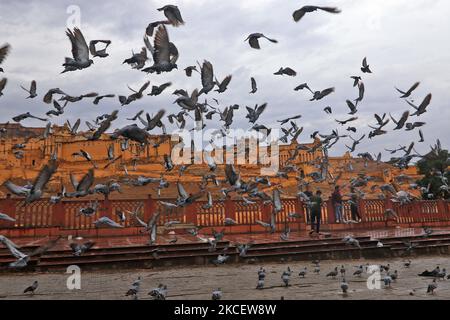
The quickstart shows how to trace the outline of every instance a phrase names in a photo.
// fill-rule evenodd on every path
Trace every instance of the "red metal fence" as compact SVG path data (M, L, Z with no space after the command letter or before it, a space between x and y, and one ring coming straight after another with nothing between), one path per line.
M26 206L23 200L11 198L0 200L0 212L5 213L16 219L16 223L0 220L0 234L13 230L34 230L33 235L37 234L36 230L48 228L57 229L61 231L89 231L96 230L93 222L104 215L119 223L117 211L124 211L137 212L139 217L146 223L156 211L162 212L159 219L160 225L173 221L209 228L220 228L225 226L225 219L230 218L237 222L237 226L232 227L228 231L237 233L258 232L265 231L256 221L269 222L272 210L272 205L259 201L253 204L247 204L242 201L228 199L222 202L216 201L210 209L203 209L206 202L199 201L187 207L168 209L162 205L160 201L174 202L174 199L149 199L123 200L100 200L97 213L90 218L79 214L80 209L92 205L92 201L80 200L71 200L63 201L57 204L51 204L48 199L42 199ZM403 205L389 201L366 199L358 203L359 214L362 218L362 223L347 225L335 223L334 209L330 201L325 201L322 207L322 225L325 230L352 228L373 228L397 225L406 226L445 226L450 225L450 205L448 201L441 200L431 201L417 201ZM281 231L285 224L289 224L291 230L305 230L309 219L307 218L308 210L306 204L295 198L282 199L283 209L276 216L277 229ZM137 229L136 220L129 216L123 224L126 230ZM343 210L344 220L351 220L351 212L349 203L345 203ZM398 215L397 219L388 219L385 215L386 209L393 209ZM301 218L288 218L291 213L298 213ZM119 229L118 234L124 234Z

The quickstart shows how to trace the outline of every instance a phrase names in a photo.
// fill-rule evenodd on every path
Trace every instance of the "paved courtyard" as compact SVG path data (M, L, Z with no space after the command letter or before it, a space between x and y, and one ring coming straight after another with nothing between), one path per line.
M209 300L214 289L221 288L223 292L223 299L231 300L248 299L279 299L283 296L286 300L293 299L450 299L450 280L439 280L435 296L425 294L431 279L418 277L417 274L427 269L432 270L438 265L449 270L450 258L443 256L411 258L412 263L410 268L404 268L402 259L386 261L378 260L324 261L320 263L321 275L313 274L313 263L273 263L262 265L266 270L265 290L256 290L258 265L231 265L200 267L160 269L118 270L87 272L81 274L81 290L68 290L66 284L69 274L61 273L46 273L24 274L18 273L0 274L0 299L131 299L124 295L132 283L140 276L143 277L139 299L150 299L147 293L161 282L168 287L168 299L187 300ZM389 264L392 272L398 270L399 278L390 289L385 289L383 285L377 290L368 290L366 281L369 275L365 274L360 278L353 276L356 266L370 264ZM349 284L349 293L347 297L343 296L340 290L340 279L325 278L325 275L336 267L342 265L347 269L346 279ZM282 287L281 273L289 266L293 272L290 288ZM39 280L39 288L34 296L21 294L24 289L35 281ZM297 273L305 267L309 268L305 279L300 278Z

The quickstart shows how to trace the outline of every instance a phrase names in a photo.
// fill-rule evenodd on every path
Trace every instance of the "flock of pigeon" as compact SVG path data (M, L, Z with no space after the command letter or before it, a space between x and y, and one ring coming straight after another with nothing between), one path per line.
M324 276L333 280L339 279L339 286L342 292L344 298L349 297L351 290L346 278L352 277L359 281L365 274L370 277L375 273L379 273L379 278L371 281L380 281L385 289L392 289L392 285L398 281L400 276L398 270L392 271L392 267L389 263L385 265L369 265L368 263L365 265L354 266L354 271L349 272L344 265L337 266ZM426 270L417 276L433 279L426 288L426 294L434 295L438 287L438 280L450 279L450 275L447 275L446 269L438 267L431 271ZM160 283L156 288L151 289L148 293L154 300L166 300L168 292L168 286ZM132 283L125 296L138 301L141 290L141 283L143 279L140 275L137 280ZM267 274L265 267L261 267L257 272L258 281L255 289L260 290L265 289L265 282ZM282 286L287 288L291 286L293 272L289 266L281 275ZM32 285L26 288L23 293L34 295L39 286L39 281L34 281ZM211 300L221 300L224 295L220 287L212 291ZM314 276L320 276L321 272L320 261L316 260L312 262ZM301 279L305 279L309 273L307 266L299 271L298 276ZM407 260L403 262L403 269L409 269L412 263L411 260ZM412 289L409 293L410 296L414 296L419 293L417 289ZM284 301L284 295L280 298Z
M192 77L196 71L201 77L201 87L189 93L183 89L178 89L173 92L177 97L175 102L182 110L166 117L170 124L175 124L181 129L185 129L187 117L195 120L194 131L206 128L206 120L212 120L214 115L219 115L222 126L216 131L218 140L226 137L240 106L236 104L220 110L220 101L213 97L217 106L212 106L206 98L204 104L198 100L202 95L207 96L213 91L219 94L226 92L233 76L228 74L219 82L210 61L204 60L202 64L188 66L184 69L186 77ZM185 23L177 6L167 5L159 9L167 19L150 23L145 31L142 49L123 61L134 70L157 75L176 71L180 52L174 43L170 41L168 26L179 27ZM333 177L329 171L328 152L340 139L348 138L350 142L349 151L354 152L367 135L355 138L350 134L359 132L357 127L349 126L346 130L349 134L340 134L337 129L328 134L317 131L312 134L311 138L320 140L320 144L310 147L299 145L287 163L277 174L276 178L288 178L288 172L299 172L293 162L300 151L315 152L320 149L325 155L325 160L310 162L319 169L305 177L299 175L299 190L310 183L306 178L310 178L314 182L337 181L340 177ZM245 182L233 165L229 164L225 166L226 181L221 191L223 197L217 200L222 201L233 192L247 204L256 203L254 199L260 199L273 205L271 220L257 222L271 232L275 232L275 217L282 210L281 197L281 188L274 188L271 196L259 189L273 186L268 177L259 177ZM386 126L392 121L395 125L394 130L417 130L421 142L425 141L421 128L426 124L417 120L426 112L433 96L429 93L418 106L410 99L420 83L416 82L409 90L396 89L407 104L415 112L406 111L397 119L392 115L375 115L376 124L369 126L372 130L368 135L369 140L388 133ZM113 140L120 139L122 151L128 150L131 141L143 147L150 144L157 149L163 140L153 141L150 132L159 127L166 135L165 110L160 110L156 115L144 114L143 110L127 120L134 123L114 131L109 137ZM66 32L72 47L72 57L65 58L63 73L79 71L93 67L94 59L105 59L109 57L108 50L112 44L110 40L92 40L88 43L80 29L75 28ZM79 181L71 174L72 192L67 192L65 187L61 185L61 192L49 198L52 203L58 203L64 198L80 198L96 193L107 195L122 188L118 182L94 185L97 165L88 152L81 150L72 156L83 158L94 166ZM14 195L25 198L26 205L38 200L43 196L47 184L58 169L58 160L55 154L39 173L33 184L20 186L8 180L4 186ZM78 96L71 96L59 88L53 88L44 93L43 102L53 107L46 113L46 117L61 117L69 105L85 99L92 99L95 106L105 99L113 99L117 95L92 92ZM204 175L199 193L188 193L180 182L177 183L178 197L175 203L160 202L166 208L186 207L207 194L208 201L204 208L212 208L214 198L207 188L210 181L216 186L221 185L215 173L218 167L210 156L205 156L210 172ZM99 116L93 122L85 121L89 131L81 133L88 141L99 140L110 128L119 115L119 111L115 110L110 113ZM130 96L117 96L121 106L130 105L146 96L158 96L171 86L170 82L155 86L148 92L150 81L146 81L139 89L130 88ZM358 109L364 100L365 88L362 75L355 75L350 79L358 91L358 98L346 101L351 118L335 121L343 127L358 120ZM16 268L25 267L32 256L41 255L56 244L57 239L29 254L22 253L14 243L2 236L0 240L17 259L10 267ZM298 114L279 121L284 135L279 140L284 143L295 142L304 130L295 122L303 117ZM155 213L149 222L141 221L138 208L135 212L117 212L120 222L124 222L128 214L150 235L150 243L155 243L157 223L160 212ZM403 152L402 156L392 159L391 163L401 169L408 168L412 160L423 157L414 150L415 141L406 146L388 152L392 154ZM251 108L247 106L247 117L252 129L270 134L271 129L257 121L269 105L265 103ZM162 177L158 179L141 176L137 178L127 178L124 182L137 187L157 183L158 194L170 184ZM335 92L335 88L313 90L307 82L295 87L295 91L307 91L311 101L321 101ZM407 192L397 190L392 184L378 186L382 192L381 197L388 195L402 204L412 201L413 197ZM333 14L341 13L338 8L328 7L306 6L293 13L293 21L298 22L311 12L320 11ZM261 41L266 40L275 45L279 42L260 33L252 33L246 38L251 49L261 50ZM373 179L363 173L349 183L363 197L362 189ZM223 232L214 232L212 240L199 237L198 229L192 229L191 234L210 244L212 251L223 236ZM96 227L123 228L122 224L118 223L107 217L102 217L95 222ZM90 249L95 243L89 242L82 244L70 243L74 255L81 255ZM97 201L80 210L79 215L93 217L100 209ZM30 118L45 122L49 119L28 112L13 117L13 121L20 122ZM37 82L33 80L28 88L20 86L28 94L27 99L35 99L38 95ZM273 75L296 77L298 72L289 67L282 67ZM14 146L14 155L20 159L26 151L27 140L22 144ZM120 159L121 155L114 155L114 148L109 148L107 153L108 167ZM0 65L4 63L12 47L7 44L0 48ZM368 77L373 72L368 60L364 57L360 71ZM176 169L169 154L164 156L164 168L168 173ZM162 285L152 291L152 297L165 298L167 288ZM358 155L367 161L381 163L381 154L374 156L366 153ZM67 123L72 135L77 135L81 122L79 118L74 124ZM52 123L48 121L42 140L52 134ZM243 257L251 244L239 244L237 248ZM252 76L250 94L255 94L258 90L256 79ZM7 86L7 77L0 80L0 98ZM222 265L227 259L226 254L221 254L213 263ZM15 221L9 215L1 213L0 220ZM263 285L265 274L260 271L258 287ZM189 165L179 166L180 177L188 169ZM280 236L284 241L289 239L289 228ZM299 197L309 204L309 197L300 191ZM323 110L327 114L333 114L333 108L328 106ZM404 175L397 178L399 183L410 180ZM222 293L218 289L212 296L219 300ZM445 187L449 190L444 173L440 173ZM290 270L283 277L284 282L289 283ZM34 292L38 286L36 282L28 291ZM139 291L138 281L133 284L134 291ZM226 225L237 224L231 219L227 219ZM438 152L441 148L439 141L434 151ZM297 218L299 214L291 213L290 218ZM394 273L386 276L394 280ZM2 134L8 129L0 128ZM124 170L128 177L128 171L125 165ZM386 213L395 216L395 211ZM172 220L169 225L179 223ZM343 289L347 286L343 280ZM152 59L153 65L147 64ZM344 170L352 171L351 167Z

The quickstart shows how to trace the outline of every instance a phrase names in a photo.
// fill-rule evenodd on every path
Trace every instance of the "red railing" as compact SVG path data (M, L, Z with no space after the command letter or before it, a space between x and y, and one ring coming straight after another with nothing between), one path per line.
M243 201L227 199L221 202L216 200L210 209L204 209L205 201L199 201L187 207L168 209L162 205L160 201L174 203L175 199L149 199L118 200L100 199L97 213L89 218L79 214L80 209L91 205L93 201L79 200L66 200L56 204L50 204L49 199L42 199L31 204L26 205L22 199L15 199L9 198L0 200L0 211L7 214L17 220L13 223L0 220L0 234L2 229L20 229L58 228L62 230L91 230L95 229L93 222L102 216L106 216L119 223L118 211L131 212L137 212L139 218L147 222L157 210L161 213L158 223L162 225L170 221L178 221L184 224L190 224L203 227L225 227L225 219L230 218L236 221L242 232L263 231L255 221L262 221L269 222L272 211L272 205L258 201L253 204L247 204ZM390 221L400 225L408 226L427 225L450 225L450 202L444 200L428 201L417 201L402 205L388 201L373 199L365 199L358 202L359 213L362 218L361 228L386 225ZM276 216L277 230L281 230L287 222L293 230L305 228L308 211L306 204L295 198L282 199L282 210ZM323 225L331 227L335 225L334 209L330 201L324 201L322 208L321 215ZM136 221L129 215L127 219L122 225L127 228L137 227ZM345 219L351 219L351 212L349 203L344 203L343 214ZM397 219L388 219L385 215L385 211L391 208L399 215ZM299 213L300 218L289 218L290 213ZM354 229L360 225L353 225Z

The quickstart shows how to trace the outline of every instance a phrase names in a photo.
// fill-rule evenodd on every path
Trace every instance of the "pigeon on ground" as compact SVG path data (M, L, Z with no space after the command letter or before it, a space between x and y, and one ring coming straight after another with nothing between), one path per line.
M223 295L223 294L220 288L217 288L219 289L213 291L212 294L212 300L221 300Z
M39 285L38 281L34 281L32 285L26 288L23 293L25 294L27 293L31 293L33 296L36 290L37 290Z
M139 276L137 280L133 282L129 290L127 291L126 296L131 296L136 299L138 294L140 290L140 286L142 279L143 278Z
M434 295L435 291L436 290L438 286L436 280L437 279L435 279L434 278L432 283L428 285L427 290L427 294L431 294Z
M343 279L340 286L344 295L347 295L348 293L349 286L344 277Z
M287 269L287 271L284 271L281 277L282 280L286 288L287 287L289 286L290 277L292 273L291 269L290 268L289 266Z

